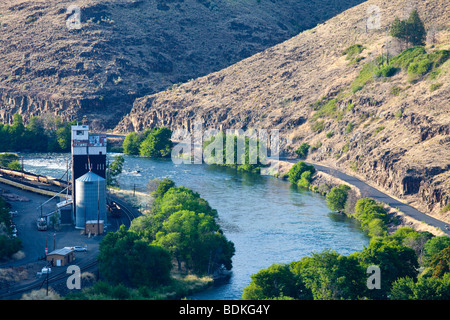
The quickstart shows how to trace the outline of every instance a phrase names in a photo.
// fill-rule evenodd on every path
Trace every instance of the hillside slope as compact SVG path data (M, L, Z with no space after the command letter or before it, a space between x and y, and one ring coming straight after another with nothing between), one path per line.
M205 128L264 128L281 130L283 149L290 154L304 141L312 146L307 160L329 165L359 176L393 195L409 202L421 210L449 222L450 212L444 213L440 210L450 202L450 86L450 59L443 63L450 48L450 2L441 0L407 1L370 0L346 11L316 27L225 69L174 87L169 90L137 99L132 110L115 129L122 132L140 131L153 126L185 127L191 129L195 120L201 120ZM391 59L398 56L406 46L387 35L386 28L391 25L395 17L406 20L413 8L417 9L428 31L426 51L432 55L422 52L421 56L436 60L429 72L419 75L408 74L407 68L399 67L393 76L376 76L373 66L387 50ZM367 13L370 5L376 5L381 11L381 29L367 28ZM343 54L349 47L360 48L354 55ZM398 65L405 59L404 55L396 59Z
M222 69L253 54L283 41L364 0L269 1L246 0L232 1L210 0L15 0L1 0L0 8L0 121L11 122L13 113L21 113L26 121L30 116L48 113L70 120L80 120L85 116L87 121L96 128L113 128L125 113L129 112L135 98L160 91L175 83L182 82ZM68 29L65 21L75 14L66 12L70 5L79 5L81 17L81 29Z

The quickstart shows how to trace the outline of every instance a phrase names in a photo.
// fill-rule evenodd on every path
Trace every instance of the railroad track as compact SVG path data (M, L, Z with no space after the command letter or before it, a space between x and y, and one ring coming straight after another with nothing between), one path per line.
M119 205L121 209L122 215L123 216L119 219L117 218L115 219L118 224L117 228L118 227L120 227L120 224L124 224L128 227L130 226L132 220L142 215L138 210L131 207L130 209L130 205L120 198L114 195L109 194L108 197ZM122 218L125 218L126 222L124 223L123 223L124 219Z
M43 277L40 279L36 279L30 283L8 288L6 293L3 288L0 288L0 300L9 299L20 299L20 295L33 290L37 290L45 286L47 282L47 277ZM122 217L116 222L119 224L125 224L128 228L130 225L132 220L142 215L138 210L130 206L127 202L116 196L109 194L108 196L121 207ZM50 194L49 190L46 190L34 183L29 181L18 181L13 179L4 182L11 184L12 180L14 181L14 186L29 191L36 193L49 195L58 194L58 188L54 188ZM54 284L60 281L66 281L71 274L67 274L65 270L48 276L48 284ZM93 259L79 266L81 271L84 271L94 267L97 265L97 260ZM65 190L62 187L61 190Z
M42 288L47 285L47 279L45 275L40 279L35 280L31 283L14 288L14 287L7 292L0 293L0 299L2 300L6 298L12 298L21 294L34 290L38 290ZM63 280L67 281L67 278L72 275L65 272L67 271L63 271L56 274L48 276L48 284L53 284ZM95 259L86 262L79 266L81 272L85 271L96 266L98 261Z

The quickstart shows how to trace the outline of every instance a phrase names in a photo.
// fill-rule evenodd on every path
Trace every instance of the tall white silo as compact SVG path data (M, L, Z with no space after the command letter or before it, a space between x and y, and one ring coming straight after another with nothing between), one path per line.
M78 178L75 185L76 187L76 229L85 229L85 221L96 220L102 220L105 226L107 222L106 193L106 180L93 172L89 171L89 172Z

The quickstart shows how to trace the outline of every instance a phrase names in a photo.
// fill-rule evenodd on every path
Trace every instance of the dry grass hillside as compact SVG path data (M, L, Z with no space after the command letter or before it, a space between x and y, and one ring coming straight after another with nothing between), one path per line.
M423 211L450 222L449 214L443 207L450 202L450 59L443 63L450 47L450 2L441 0L408 1L398 0L370 0L348 10L325 22L286 41L222 70L171 88L163 92L137 99L130 114L123 119L115 130L124 132L139 131L149 127L166 125L172 128L191 128L196 120L201 119L205 128L276 128L281 130L283 149L290 154L306 141L311 147L307 160L330 165L358 176L393 195L409 202ZM432 60L432 66L424 74L415 74L400 66L407 57L399 55L406 46L389 36L386 31L396 17L406 19L415 7L428 30L427 44L420 56ZM377 75L374 65L387 50L391 62L396 61L397 73L389 76ZM367 11L370 5L377 5L381 12L380 29L367 28ZM349 47L357 50L344 54Z
M31 116L48 113L69 120L81 120L84 115L91 126L110 128L115 126L124 114L130 111L135 98L163 90L176 83L182 82L217 71L289 38L364 0L342 0L338 1L320 0L313 1L285 0L281 1L257 0L22 0L1 0L0 8L0 121L11 122L13 113L21 113L26 121ZM69 29L66 25L66 20L74 15L66 11L72 4L80 7L81 29Z

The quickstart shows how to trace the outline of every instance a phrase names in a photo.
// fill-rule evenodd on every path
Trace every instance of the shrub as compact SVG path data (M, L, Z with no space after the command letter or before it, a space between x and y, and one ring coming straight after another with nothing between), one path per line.
M434 83L436 84L432 84L430 87L430 91L432 92L437 90L442 87L443 84L441 83Z
M293 184L297 184L300 179L302 178L302 174L307 171L311 172L311 176L315 173L315 169L313 165L307 165L304 161L300 161L294 165L289 171L288 173L288 177L289 181Z
M365 64L362 68L358 75L351 85L352 91L354 93L361 90L364 86L373 80L375 73L379 65L377 61L373 61Z
M329 139L334 136L334 131L332 130L328 132L327 131L326 138L328 138Z
M313 115L313 120L316 120L323 117L334 117L336 113L337 109L337 104L338 100L335 98L324 103L323 101L316 106L314 109L318 111Z
M302 143L298 149L294 152L301 158L306 158L308 154L310 147L311 146L307 143Z
M324 123L323 119L322 121L315 121L311 127L311 129L315 132L319 133L323 131L325 126Z
M374 133L375 135L379 133L380 132L385 129L385 126L381 126L377 128Z
M421 75L419 76L426 74L431 68L433 64L429 59L425 58L423 58L411 63L408 68L408 74L413 75Z
M426 55L426 50L422 47L413 47L405 50L397 56L392 58L390 64L395 67L406 69L410 66L408 65L413 62L416 58L421 56Z
M308 188L310 187L310 184L312 180L312 175L311 171L306 171L302 173L301 176L300 180L297 183L297 184L299 187Z
M349 122L346 128L346 132L347 134L351 132L353 130L354 126L352 122Z
M358 55L365 49L362 45L358 44L354 44L349 47L342 52L342 55L346 55L346 60L351 60L355 58Z
M357 201L355 207L355 212L353 217L360 221L362 229L367 232L371 236L377 236L384 235L387 231L387 226L388 218L386 210L380 205L376 203L374 199L368 198L364 198Z
M341 185L337 187L333 187L330 192L326 195L327 204L331 210L336 211L342 211L344 210L347 199L348 192L351 188L346 185Z
M387 77L391 77L396 74L399 69L389 64L390 65L384 65L378 68L375 73L378 76Z

